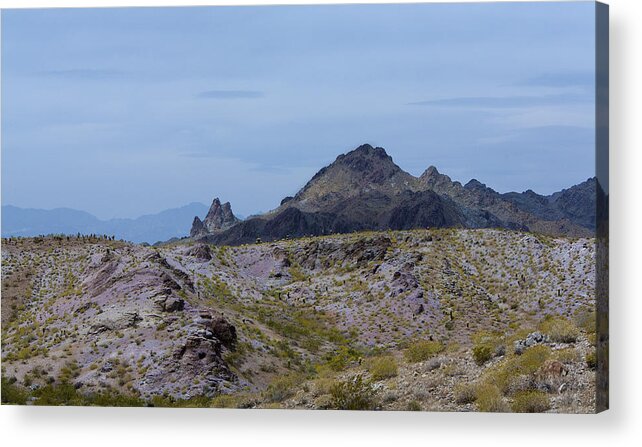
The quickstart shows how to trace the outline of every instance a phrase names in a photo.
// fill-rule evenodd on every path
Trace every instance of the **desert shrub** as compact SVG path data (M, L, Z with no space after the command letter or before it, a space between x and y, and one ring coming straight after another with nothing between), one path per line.
M317 397L321 395L330 394L332 386L335 384L335 379L328 377L320 377L314 380L313 394Z
M519 356L513 358L512 362L519 371L525 374L533 373L538 370L551 355L551 351L550 348L544 345L536 345L527 349Z
M364 381L360 375L352 379L334 384L330 390L331 398L331 407L336 409L345 410L374 410L376 405L374 391L368 382Z
M65 382L58 384L49 384L40 388L33 393L37 398L34 402L35 405L51 406L66 405L81 405L86 404L83 400L83 398L72 384Z
M309 280L309 276L305 274L300 265L293 263L290 267L289 272L293 283L294 282L301 282Z
M590 308L585 307L577 311L574 319L577 326L585 331L590 334L596 332L596 318L597 318L595 310Z
M221 394L214 397L211 401L210 406L213 408L236 408L238 403L237 399L233 396L228 394Z
M500 390L497 386L488 383L484 383L477 386L476 393L476 399L475 399L478 410L484 412L501 412L508 411Z
M94 395L86 396L83 405L88 405L106 407L135 407L144 406L147 404L143 400L136 396L127 395L116 392L102 392Z
M507 395L513 395L524 391L528 391L536 389L538 384L535 375L531 374L517 374L511 377L508 377L507 381L502 391Z
M295 393L296 387L300 385L303 382L304 378L301 374L292 373L284 376L278 377L270 384L264 393L264 398L269 402L281 402L290 397Z
M551 317L543 320L540 325L540 330L547 335L553 342L562 343L572 343L576 341L579 335L579 331L575 325L570 321L562 317Z
M375 380L381 380L393 377L397 375L398 368L397 363L394 357L390 356L386 356L373 359L370 364L369 370L371 377Z
M480 366L490 360L493 356L493 351L491 347L482 343L481 345L477 345L473 347L472 352L475 363Z
M576 362L580 360L580 355L575 348L570 347L566 349L562 349L555 352L555 359L563 363L572 363Z
M444 350L444 345L437 341L421 340L411 344L405 351L404 354L405 359L409 362L414 363L425 361Z
M3 405L6 404L25 405L28 395L25 389L17 385L15 378L9 378L1 377L1 402Z
M531 376L535 374L538 370L551 355L551 351L549 347L542 345L536 345L527 349L519 356L514 356L507 359L486 375L485 381L496 386L504 393L509 393L513 391L523 389L523 385Z
M408 403L407 408L408 411L420 411L422 410L421 405L418 401L414 400Z
M476 400L477 396L477 385L470 383L463 383L457 384L454 388L454 394L455 402L459 404L465 404L472 403Z
M482 365L491 359L496 355L500 356L505 354L505 347L502 338L497 334L482 331L477 333L472 336L473 346L472 350L473 358L478 365Z
M359 359L360 353L357 351L346 346L341 346L340 348L327 357L326 365L334 371L341 371L345 370L350 363Z
M516 394L512 403L511 406L512 411L520 413L537 413L547 411L550 407L550 402L548 397L545 392L534 390L527 391L523 391Z
M597 351L593 350L586 354L586 355L585 359L586 363L589 368L594 369L597 367L597 363L596 352Z

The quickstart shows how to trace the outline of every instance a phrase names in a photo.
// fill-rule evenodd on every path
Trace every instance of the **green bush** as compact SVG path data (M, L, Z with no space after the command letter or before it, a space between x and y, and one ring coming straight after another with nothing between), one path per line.
M443 351L444 349L444 345L437 341L421 340L412 344L405 350L404 355L405 358L408 362L415 363L424 361Z
M492 333L483 331L475 334L471 337L473 342L472 354L476 364L480 366L492 359L499 351L503 356L505 349L501 335L497 333Z
M546 411L550 408L550 402L548 396L543 391L530 390L520 392L515 395L511 408L514 412L523 413L538 413Z
M24 389L17 385L15 378L8 379L2 376L1 381L1 400L2 404L24 405L27 401L28 393Z
M579 330L572 322L562 317L550 317L543 320L540 325L540 330L547 335L548 335L551 341L558 343L572 343L576 341L579 335Z
M422 410L421 405L418 401L414 400L408 403L407 408L408 411L420 411Z
M369 371L373 380L381 380L397 376L398 368L395 358L391 356L384 356L372 360L369 369Z
M213 398L211 402L210 406L214 408L237 408L238 404L237 399L233 396L226 394L222 394Z
M173 397L159 396L154 396L149 403L150 406L157 407L186 408L207 408L211 406L211 400L205 396L195 396L188 399L177 399Z
M477 345L473 347L472 352L475 363L480 366L490 360L493 356L493 351L492 347L486 344L480 344L482 345Z
M493 384L483 383L476 387L476 399L475 399L478 410L484 412L504 412L508 410L499 388Z
M42 387L35 391L34 394L37 398L34 402L35 405L50 406L55 406L64 405L73 406L90 405L77 391L73 384L64 382L58 385L50 384Z
M504 393L507 393L513 389L521 387L514 387L515 382L523 380L524 376L533 376L538 370L551 355L551 351L549 347L542 345L536 345L527 349L519 356L510 357L498 365L493 370L488 372L485 378L486 382L496 386Z
M330 390L331 398L331 407L336 409L345 410L374 410L376 406L374 392L369 383L363 380L362 376L358 376L350 380L334 384Z
M359 352L345 346L341 346L338 350L332 353L327 359L327 365L334 371L341 371L345 370L350 363L357 360L359 357Z
M280 402L294 395L297 387L303 382L304 378L301 374L292 373L288 375L282 376L275 379L268 387L264 394L265 399L269 402Z
M593 350L591 352L587 353L586 358L585 358L587 366L592 369L596 369L597 367L597 363L596 352L597 351Z
M455 386L454 390L454 394L455 402L459 404L464 404L473 403L477 398L477 385L470 383L463 383Z
M567 348L559 350L555 352L555 359L563 363L573 363L578 361L581 359L580 355L576 349L572 347Z
M585 331L589 334L596 332L596 320L597 318L595 310L592 308L583 308L577 311L574 319L577 326Z

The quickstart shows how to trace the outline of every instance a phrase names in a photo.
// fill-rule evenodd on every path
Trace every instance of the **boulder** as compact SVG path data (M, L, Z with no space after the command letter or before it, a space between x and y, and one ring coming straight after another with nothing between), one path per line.
M208 261L212 259L211 251L209 246L205 244L197 244L188 251L188 255L193 257L200 261Z
M211 320L211 330L215 337L220 340L223 345L229 348L233 348L235 346L237 339L237 335L235 327L222 317Z
M514 350L515 354L522 355L523 351L532 346L539 344L548 342L548 337L540 332L534 332L529 334L528 334L526 338L522 340L518 340L514 342Z

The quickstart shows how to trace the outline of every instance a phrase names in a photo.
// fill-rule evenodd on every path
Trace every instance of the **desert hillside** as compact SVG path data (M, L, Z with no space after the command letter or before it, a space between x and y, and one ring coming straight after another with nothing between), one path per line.
M194 406L320 408L594 412L594 283L595 239L552 237L517 231L480 229L425 229L421 230L369 232L304 238L230 247L189 242L154 248L99 238L54 237L2 240L2 402L45 404L177 405Z

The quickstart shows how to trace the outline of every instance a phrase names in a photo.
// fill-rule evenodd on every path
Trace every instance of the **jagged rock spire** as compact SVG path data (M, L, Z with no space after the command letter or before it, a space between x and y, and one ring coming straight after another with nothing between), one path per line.
M190 233L191 237L200 237L215 233L229 228L238 222L240 220L234 216L229 202L221 204L220 200L217 196L213 201L211 206L204 220L202 221L196 216L193 222L192 228Z

